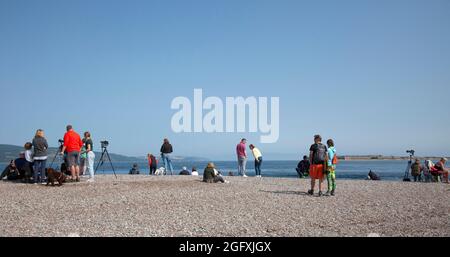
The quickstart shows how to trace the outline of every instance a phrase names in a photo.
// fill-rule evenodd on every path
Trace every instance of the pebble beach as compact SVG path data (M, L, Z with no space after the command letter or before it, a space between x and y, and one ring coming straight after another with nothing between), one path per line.
M195 236L248 236L252 237L341 236L450 236L450 185L441 183L424 183L353 180L337 180L336 196L322 197L306 195L310 180L286 178L226 177L230 184L211 184L201 182L201 177L189 176L173 176L119 175L117 179L112 175L98 175L95 182L67 183L60 187L14 183L6 181L0 181L0 236L79 236L83 237L102 236L188 237Z

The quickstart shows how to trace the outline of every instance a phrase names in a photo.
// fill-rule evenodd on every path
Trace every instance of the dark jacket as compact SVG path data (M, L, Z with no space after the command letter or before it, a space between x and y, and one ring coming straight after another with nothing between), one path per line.
M41 137L35 137L32 142L32 144L34 148L34 157L42 157L47 156L47 152L48 146L47 141L45 138Z
M214 168L207 168L209 167L205 168L203 176L203 182L212 183L214 183L214 178L217 176L214 171Z
M310 163L309 160L303 160L299 162L297 166L297 171L303 174L308 174L309 172L310 167Z
M135 166L131 168L129 172L130 175L133 175L140 174L139 168Z
M172 145L169 143L164 143L161 147L161 148L160 152L164 154L172 153L173 151Z

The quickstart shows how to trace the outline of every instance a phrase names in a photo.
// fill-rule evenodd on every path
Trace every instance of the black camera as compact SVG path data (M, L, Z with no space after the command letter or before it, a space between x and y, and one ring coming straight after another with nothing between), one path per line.
M64 140L60 139L57 141L61 144L65 143L64 142Z
M414 156L415 152L415 150L407 150L406 153L408 153L412 156Z
M106 148L109 144L109 142L105 140L106 141L100 141L101 145L102 148Z

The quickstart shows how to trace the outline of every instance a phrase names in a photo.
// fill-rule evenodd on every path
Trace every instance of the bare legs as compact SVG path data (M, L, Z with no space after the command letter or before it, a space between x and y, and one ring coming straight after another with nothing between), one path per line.
M80 170L79 166L75 165L74 165L70 167L71 172L71 176L72 180L74 180L79 181L80 177L79 179Z

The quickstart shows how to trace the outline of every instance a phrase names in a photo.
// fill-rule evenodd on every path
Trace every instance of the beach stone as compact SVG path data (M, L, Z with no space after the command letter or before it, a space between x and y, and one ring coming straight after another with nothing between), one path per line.
M82 182L65 184L61 187L51 187L4 182L0 182L0 221L0 236L68 236L72 237L89 236L272 236L359 236L370 237L393 236L450 236L450 216L449 185L441 183L408 183L388 181L338 180L338 189L335 197L321 197L305 195L310 181L287 178L266 178L261 179L234 177L227 177L231 184L218 184L202 183L200 177L184 176L139 176L119 175L116 180L113 175L97 175L95 183Z

